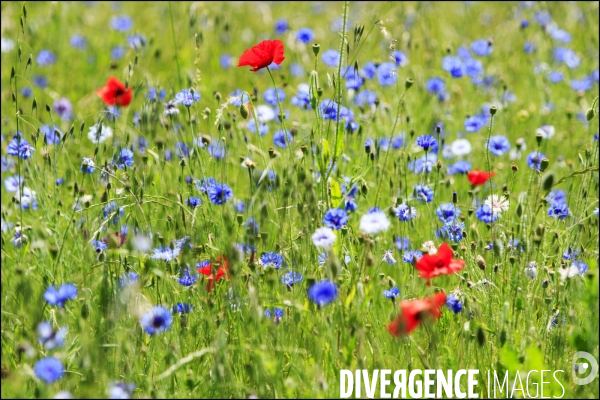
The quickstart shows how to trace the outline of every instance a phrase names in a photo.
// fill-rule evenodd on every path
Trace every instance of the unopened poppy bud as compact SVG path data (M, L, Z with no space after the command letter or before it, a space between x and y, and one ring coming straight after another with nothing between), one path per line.
M497 107L495 106L491 106L490 109L490 113L491 115L495 115L497 111Z
M186 164L185 158L182 158L180 161L179 165L182 167L184 167Z
M538 145L540 144L543 138L543 135L541 133L537 133L536 136L536 141Z
M484 258L480 255L477 255L476 260L476 262L478 266L481 270L485 270L486 268L486 262Z
M515 142L517 149L518 150L520 151L525 143L524 139L522 138L520 138L515 141Z
M457 204L458 202L458 197L457 192L453 192L452 197L452 202L453 204Z
M249 114L249 112L248 108L244 102L240 107L240 115L241 115L243 119L247 119Z
M215 100L220 101L221 101L222 97L221 93L217 91L214 94L214 96Z
M591 108L587 110L586 115L586 119L587 121L591 121L594 117L595 116L595 112L593 108Z
M549 164L549 159L545 158L544 157L541 161L540 165L540 169L542 172L546 170L548 168Z
M405 89L409 89L411 86L412 88L412 86L414 82L411 78L407 78L405 82Z
M317 89L317 94L319 98L322 96L323 92L323 88L319 87Z
M312 45L313 52L315 56L319 56L318 55L320 51L320 44L319 44L316 43Z
M544 279L542 282L542 288L546 289L549 285L549 281L548 279Z
M517 172L518 170L519 169L517 165L513 163L512 165L511 163L511 169L513 172Z

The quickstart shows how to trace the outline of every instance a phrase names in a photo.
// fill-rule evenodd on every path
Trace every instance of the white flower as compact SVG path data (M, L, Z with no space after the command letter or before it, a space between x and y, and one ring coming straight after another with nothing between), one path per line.
M484 204L490 207L492 211L493 215L501 216L502 211L508 211L509 207L509 200L503 196L499 196L494 194L487 198L484 202Z
M451 151L454 156L464 156L470 154L472 147L470 143L467 139L458 139L451 143Z
M555 130L554 126L550 125L544 125L542 126L536 130L536 136L539 132L544 140L545 139L550 139L554 136L555 132Z
M434 242L432 241L426 241L422 246L422 250L426 252L430 255L434 255L437 254L437 249Z
M150 238L140 234L138 234L134 236L133 241L133 245L135 249L141 253L149 253L152 248L152 242Z
M12 51L14 48L14 42L13 40L8 38L2 37L0 43L0 48L2 53L6 53Z
M91 126L88 134L88 138L93 142L91 143L97 144L102 143L113 136L112 129L108 126L102 125L99 133L99 125L97 124L92 126Z
M267 105L258 105L255 109L256 115L260 123L264 124L270 121L275 119L276 115L275 112L272 107L271 107Z
M581 274L580 270L576 265L572 265L564 269L559 269L559 272L562 280L566 280L567 278L571 278Z
M14 197L17 202L21 201L21 204L24 209L28 208L30 204L36 200L37 198L37 193L28 187L23 187L22 191L18 190Z
M366 214L361 217L359 229L364 232L368 234L376 234L387 231L391 224L389 220L384 212L380 211L370 213Z
M327 227L318 228L312 236L312 241L316 247L323 248L327 249L333 246L334 242L335 242L336 236L333 230Z
M524 273L525 271L525 276L530 279L534 279L537 278L537 264L533 261L529 263L529 265L525 268Z
M387 263L388 265L392 265L396 264L396 261L393 256L392 251L390 248L389 250L385 251L383 256L382 261Z

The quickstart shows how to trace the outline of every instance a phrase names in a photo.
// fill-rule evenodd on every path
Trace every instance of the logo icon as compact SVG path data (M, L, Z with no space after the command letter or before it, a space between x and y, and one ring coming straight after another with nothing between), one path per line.
M572 373L573 381L578 385L585 385L592 382L596 377L598 373L598 362L590 353L579 351L574 354L573 359L573 366ZM578 377L587 373L589 370L589 374L584 378ZM580 363L576 362L581 359L585 359L585 361Z

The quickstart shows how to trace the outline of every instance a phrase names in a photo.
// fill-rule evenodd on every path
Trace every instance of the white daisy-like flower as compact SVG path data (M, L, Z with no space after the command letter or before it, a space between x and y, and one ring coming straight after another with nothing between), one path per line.
M88 138L95 144L99 144L104 142L113 136L113 130L108 126L102 125L100 130L99 124L94 124L96 125L91 126L88 133Z
M451 151L454 156L465 156L471 153L472 147L470 143L467 139L458 139L451 143Z
M384 212L380 211L369 213L362 216L360 222L359 229L364 232L372 235L384 232L389 229L391 224L387 216Z
M492 211L493 215L498 215L500 218L502 211L508 211L510 205L509 201L506 197L493 194L488 197L483 203L488 206Z
M434 255L437 254L437 249L434 242L432 241L425 241L422 246L422 250L426 252L430 255Z
M383 256L382 261L387 263L388 265L392 265L396 264L396 261L393 256L392 251L391 249L385 251Z
M559 269L559 272L561 276L561 280L565 280L569 278L572 278L581 274L580 270L576 265L572 265L568 267L563 269Z
M313 243L316 247L321 248L328 249L332 247L335 241L336 236L333 230L327 227L322 227L317 229L311 238L312 238Z
M544 125L542 126L536 130L536 136L539 132L544 140L545 139L550 139L554 136L555 132L555 130L554 126L550 125Z

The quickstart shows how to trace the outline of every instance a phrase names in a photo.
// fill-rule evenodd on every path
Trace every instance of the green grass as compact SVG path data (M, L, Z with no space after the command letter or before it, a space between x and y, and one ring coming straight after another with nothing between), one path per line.
M111 381L136 383L134 397L339 397L339 369L479 369L479 397L487 397L487 371L565 370L559 377L567 397L598 398L598 381L579 387L571 379L571 358L576 351L586 351L598 358L598 217L593 212L598 206L598 118L583 123L577 115L586 112L599 92L596 81L590 91L577 93L568 84L598 69L598 3L536 3L529 9L518 3L350 3L344 59L363 67L368 62L388 62L391 41L410 58L407 66L397 68L397 84L385 88L370 79L362 86L378 94L378 107L358 109L344 85L338 94L337 67L324 66L321 56L327 49L340 50L340 33L330 26L343 15L344 3L323 3L320 14L309 3L121 3L117 12L110 4L28 2L22 30L23 2L2 2L2 37L13 39L16 48L1 55L2 156L17 128L36 149L31 159L18 161L10 171L2 172L2 181L20 171L26 185L37 192L38 210L21 210L4 186L1 192L2 222L14 225L2 233L2 397L44 398L66 389L78 398L104 396ZM519 160L489 155L494 194L510 196L510 210L490 226L475 218L475 200L482 201L491 193L489 184L473 189L464 174L448 175L447 166L455 161L442 158L430 174L413 174L408 163L424 153L413 146L416 136L435 133L434 126L442 121L445 144L458 139L466 116L479 113L483 105L499 107L492 124L465 136L474 147L467 158L475 168L488 171L485 145L488 135L505 135L513 145L523 137L527 147ZM288 149L275 148L271 137L282 126L271 120L266 137L251 133L237 106L221 107L234 89L259 94L254 104L264 104L262 93L273 85L266 71L254 73L247 67L223 69L218 61L222 53L237 57L263 39L282 39L286 58L272 78L286 93L287 126L295 135ZM439 204L450 202L455 191L467 236L452 247L467 264L459 274L434 278L429 288L394 246L394 236L406 236L415 250L428 240L443 242L434 235L441 224L434 213ZM444 308L440 320L420 326L409 338L392 338L385 326L399 314L398 302L427 296L438 290L461 293L465 309L457 315ZM358 205L326 263L320 266L311 237L328 209L338 205L344 176L359 186ZM351 108L361 128L352 134L289 103L298 85L313 80L322 91L321 100L342 97L342 104ZM481 58L486 74L495 77L488 89L472 84L469 77L453 78L441 68L442 58L478 39L493 38L493 54ZM187 289L177 283L179 267L218 257L225 253L231 262L231 281L222 280L207 294L205 277ZM391 229L372 238L358 231L360 217L376 204L386 211L404 199L417 208L419 217L407 223L390 216ZM235 253L233 243L255 243L260 253L274 251L283 255L288 266L304 275L304 281L288 289L279 282L283 270L266 269ZM102 101L94 93L112 74L133 88L133 101L115 122L107 122ZM153 248L188 235L193 246L172 262L157 261L133 249L133 229L153 233ZM182 317L175 315L169 331L151 337L140 327L140 315L155 304L169 308L178 301L194 305L194 311ZM210 176L231 186L235 198L246 202L247 210L238 215L231 201L219 207L185 180ZM173 118L164 116L162 103L145 99L149 87L165 89L167 102L181 89L193 87L203 99ZM144 156L136 151L134 167L110 171L109 186L100 183L100 171L124 147L130 147L140 135L151 142ZM182 162L175 154L175 144L183 140L192 150L192 140L201 135L226 142L227 158L216 160L197 147ZM64 347L48 351L37 341L37 323L46 320L69 329ZM45 384L34 376L33 364L48 354L61 359L67 372L57 383ZM321 309L308 300L307 287L321 279L333 279L339 287L339 298ZM134 32L145 34L148 44L137 52L125 44L126 34L109 29L111 16L130 14ZM62 309L48 305L42 296L48 286L74 282L79 295ZM534 13L545 9L573 38L569 45L556 42L534 22ZM561 281L562 253L570 245L590 268L583 276ZM572 215L562 221L548 217L545 197L551 189L564 189ZM126 245L97 254L90 242L117 231L122 224L130 227ZM387 152L377 148L372 158L364 150L365 139L393 138L403 131L410 146ZM89 127L100 121L113 127L114 138L96 147L87 137ZM570 47L582 58L575 70L552 60L555 46ZM67 135L59 146L45 146L39 126L54 123ZM321 50L316 64L312 46L298 43L293 34L304 25L313 29ZM443 77L450 100L441 103L424 88L428 78ZM529 168L524 158L537 148L549 158L549 167L541 174ZM74 119L63 122L50 108L62 96L73 102ZM412 186L424 182L435 191L433 202L423 204L412 198ZM118 290L118 277L127 270L140 274L140 288ZM125 211L116 226L101 210L113 200ZM41 49L50 49L58 56L55 65L40 67L35 60ZM286 313L278 325L264 317L264 307L282 307ZM556 136L536 143L536 130L543 125L554 125ZM83 52L68 45L71 34L82 33L89 45ZM79 173L82 157L92 157L98 169L90 176ZM326 173L327 157L338 160L329 184L316 173ZM273 23L286 17L292 30L275 37ZM19 224L28 239L19 249L10 242ZM247 233L242 223L253 216L260 226L259 236ZM382 291L397 284L401 296L394 302L382 297ZM113 63L109 52L117 44L128 48L124 57ZM523 271L531 260L537 263L538 278L528 280ZM545 77L550 70L563 71L565 82L553 84ZM181 202L190 196L201 196L203 206L193 209ZM248 156L258 165L252 176L239 164ZM290 75L289 64L300 63L306 72L301 78ZM391 248L398 263L390 267L380 259ZM49 84L43 90L32 83L35 75L47 76ZM509 250L508 239L518 238L525 251ZM526 40L537 43L533 55L522 51ZM535 63L548 63L548 71L534 74ZM554 383L545 388L558 397L562 389ZM365 29L359 41L352 35L357 24ZM494 238L504 249L484 250ZM513 103L501 99L507 90L517 96ZM276 172L277 180L269 185L265 170ZM478 268L476 256L485 258L487 269ZM24 98L21 88L32 87L33 96ZM531 27L520 29L520 19L529 19ZM132 124L137 111L142 117L139 125ZM167 148L173 153L171 162L164 159ZM558 312L558 327L549 327ZM408 77L415 83L405 90Z

